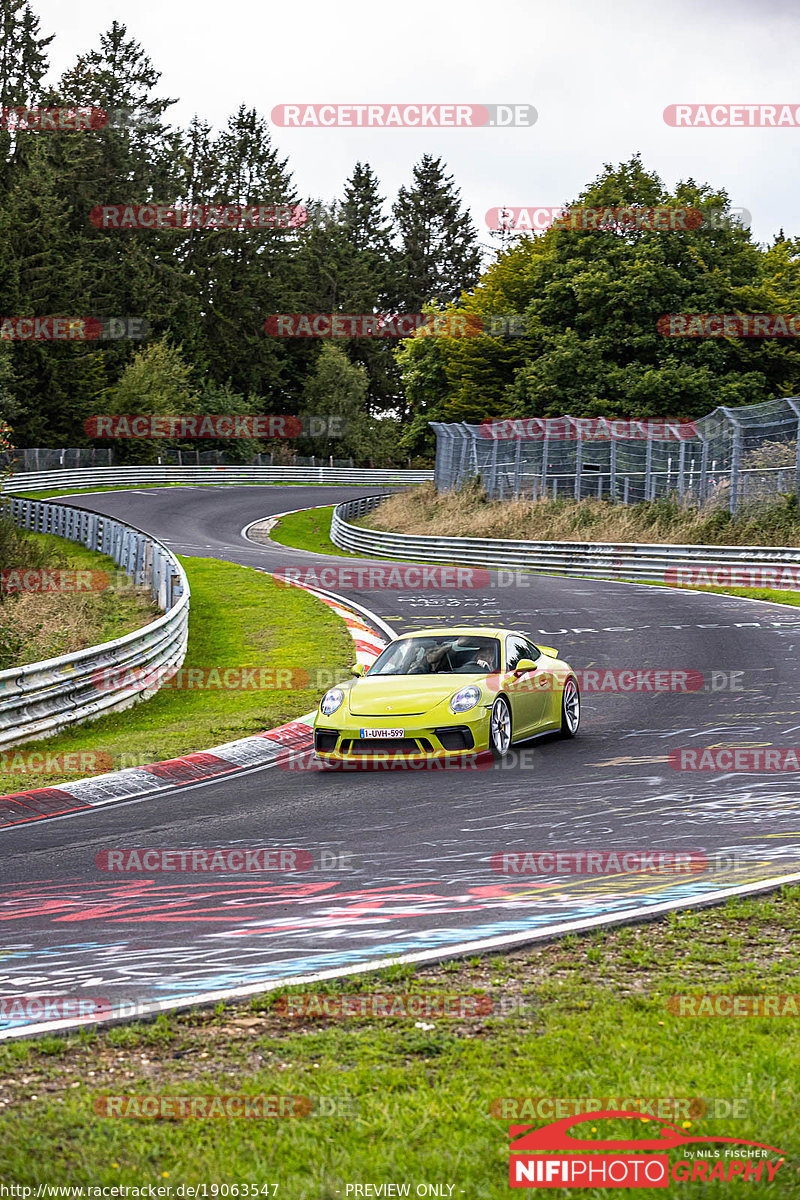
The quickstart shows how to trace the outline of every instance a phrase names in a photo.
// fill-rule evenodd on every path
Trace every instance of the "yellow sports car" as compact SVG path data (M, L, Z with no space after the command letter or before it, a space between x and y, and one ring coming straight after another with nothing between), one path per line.
M459 627L448 629L429 629L403 635L389 644L371 666L352 668L354 678L328 690L321 700L314 724L315 755L322 766L396 756L400 759L448 758L490 751L496 759L506 754L513 743L547 731L559 731L568 738L576 736L580 720L580 692L575 674L552 647L539 646L515 631L490 627Z

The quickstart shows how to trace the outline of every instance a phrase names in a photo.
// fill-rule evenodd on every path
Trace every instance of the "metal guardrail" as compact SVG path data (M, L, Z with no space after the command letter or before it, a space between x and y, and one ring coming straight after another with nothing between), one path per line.
M341 484L372 486L384 484L410 485L424 482L433 478L433 470L380 469L323 467L235 466L180 466L166 464L87 468L16 473L4 481L3 493L80 487L135 486L147 483L222 484L250 483Z
M335 507L331 527L331 540L342 549L355 553L390 558L441 563L460 563L492 569L520 568L553 573L664 581L666 571L722 566L741 570L768 565L797 567L800 563L800 549L764 546L733 546L529 541L459 537L410 536L353 525L349 521L370 511L386 498L386 493L349 501Z
M0 671L0 749L57 733L65 727L125 708L152 695L183 662L187 648L190 593L185 571L169 550L158 540L120 521L72 507L33 499L9 498L2 505L17 524L32 531L60 536L112 557L136 584L147 584L164 615L130 634L77 652L41 662Z

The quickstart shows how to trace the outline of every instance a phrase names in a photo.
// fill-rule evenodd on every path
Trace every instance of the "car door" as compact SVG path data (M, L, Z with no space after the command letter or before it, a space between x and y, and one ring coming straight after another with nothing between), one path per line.
M529 658L536 660L541 657L539 651L519 635L507 635L505 642L505 670L504 685L511 704L512 714L512 728L515 739L527 733L534 732L542 721L546 708L547 694L539 687L535 672L529 672L519 676L514 676L513 671L520 659Z
M531 642L527 641L528 653L537 663L536 684L543 701L537 719L543 724L550 725L556 723L560 724L564 676L564 668L556 668L554 660L542 653L540 649Z

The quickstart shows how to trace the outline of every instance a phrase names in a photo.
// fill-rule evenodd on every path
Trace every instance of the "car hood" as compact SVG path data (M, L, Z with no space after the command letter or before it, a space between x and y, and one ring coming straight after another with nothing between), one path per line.
M456 675L413 675L408 676L364 678L357 680L350 690L348 700L350 713L360 716L385 716L422 715L447 700L459 689L471 683L479 684L480 676Z

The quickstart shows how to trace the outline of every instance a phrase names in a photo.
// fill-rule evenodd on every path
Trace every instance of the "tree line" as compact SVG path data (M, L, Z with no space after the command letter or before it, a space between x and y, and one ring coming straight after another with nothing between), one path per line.
M96 413L232 414L320 414L338 417L341 438L294 440L298 453L352 457L359 463L422 463L433 453L430 420L481 422L489 418L573 415L689 420L722 405L752 404L800 390L800 362L794 338L666 337L658 319L669 313L800 313L799 240L779 232L767 247L731 218L728 193L690 178L671 189L637 155L617 166L608 164L567 207L690 207L706 215L694 228L557 228L516 237L500 232L489 262L452 174L440 157L425 153L390 204L370 163L357 162L335 201L300 195L266 119L256 109L239 106L218 132L198 115L184 128L168 120L174 99L159 93L159 73L143 47L117 21L53 84L46 84L49 42L27 0L0 0L0 322L7 317L143 317L148 327L144 340L22 341L0 335L0 416L12 425L17 446L91 445L83 423ZM429 335L426 329L405 337L290 338L268 336L264 321L274 313L430 313L464 317L471 336ZM303 206L307 220L276 228L98 228L91 215L100 205ZM21 130L6 112L32 107L98 109L126 117L83 132ZM233 459L287 447L241 438L200 447L221 448ZM120 459L153 457L162 446L150 442L114 445Z
M478 281L481 257L476 231L442 159L425 154L390 206L369 163L357 162L334 202L301 196L264 116L242 104L217 133L199 116L184 129L168 122L174 99L159 94L159 74L143 47L116 21L55 85L44 86L51 37L42 36L39 20L25 0L0 0L0 101L5 115L14 108L79 109L126 116L83 131L23 129L11 114L0 131L0 317L74 316L146 318L147 340L63 341L0 339L0 414L13 425L17 445L89 445L83 421L103 412L267 413L329 412L344 417L345 435L334 445L295 443L300 452L402 460L396 442L407 414L394 338L280 339L265 334L265 319L275 313L419 312L423 304L448 305ZM275 228L99 229L90 216L98 206L156 204L187 208L197 205L302 207L307 215L302 224ZM269 446L241 442L223 448L242 457ZM141 457L143 446L122 449Z

